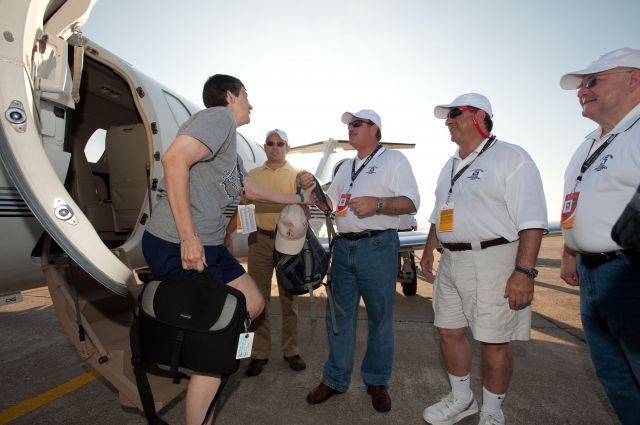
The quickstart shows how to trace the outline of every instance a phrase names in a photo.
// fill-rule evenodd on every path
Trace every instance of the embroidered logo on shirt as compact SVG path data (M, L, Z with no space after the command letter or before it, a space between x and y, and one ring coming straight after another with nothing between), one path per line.
M240 195L242 191L242 175L236 162L236 164L232 170L225 170L223 174L223 179L221 183L228 198L232 199Z
M597 167L594 168L595 171L601 171L608 168L605 164L611 158L613 158L613 156L614 155L608 154L601 158L601 159Z
M370 166L367 171L366 174L376 174L376 169L379 167L374 165L372 166Z
M484 172L484 170L480 169L475 169L473 170L472 170L470 175L467 178L471 180L479 180L480 178L480 174Z

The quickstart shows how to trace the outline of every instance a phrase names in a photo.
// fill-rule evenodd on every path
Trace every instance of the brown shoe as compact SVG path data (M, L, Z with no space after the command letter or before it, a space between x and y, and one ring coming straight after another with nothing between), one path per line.
M297 355L289 356L284 356L284 360L288 362L291 369L295 371L301 371L306 369L306 364L299 354L295 354Z
M372 401L372 405L376 411L381 412L386 412L390 411L391 407L391 400L389 394L384 386L368 386L366 391L370 394Z
M334 395L343 393L328 386L321 382L317 387L307 394L306 401L310 404L318 404L324 402L330 398Z
M268 359L261 359L251 358L251 359L250 363L245 372L245 375L251 377L259 375L262 371L263 370L263 366L268 362Z

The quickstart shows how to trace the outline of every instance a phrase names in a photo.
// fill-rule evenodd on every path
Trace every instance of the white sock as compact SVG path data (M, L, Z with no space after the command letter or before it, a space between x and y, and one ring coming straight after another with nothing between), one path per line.
M470 373L462 377L455 376L451 374L448 374L453 394L455 398L462 400L469 401L473 398L473 394L470 388Z
M483 385L483 399L481 411L488 413L495 413L502 414L501 407L503 401L506 396L506 393L502 394L494 394L487 390Z

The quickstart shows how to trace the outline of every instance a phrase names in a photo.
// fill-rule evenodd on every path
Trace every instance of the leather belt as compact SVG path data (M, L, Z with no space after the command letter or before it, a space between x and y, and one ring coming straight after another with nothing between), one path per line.
M609 262L618 258L623 258L637 253L636 251L629 249L622 249L624 250L608 251L610 252L593 253L579 252L581 259L582 263L586 268L593 269L598 267Z
M472 243L441 243L442 246L450 251L464 251L472 249ZM511 242L506 239L501 237L494 239L480 242L480 248L484 249L509 243Z
M269 231L259 228L258 227L257 231L262 234L267 236L272 239L275 239L276 233L276 231Z
M371 237L390 230L389 228L385 230L367 230L359 232L341 233L335 238L337 239L343 238L352 241L361 239Z

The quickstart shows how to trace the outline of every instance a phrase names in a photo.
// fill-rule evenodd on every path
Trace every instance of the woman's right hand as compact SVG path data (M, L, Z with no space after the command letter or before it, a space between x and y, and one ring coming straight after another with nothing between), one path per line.
M247 199L253 201L258 201L263 199L261 194L262 190L256 183L254 179L250 176L245 176L243 179L243 196Z

